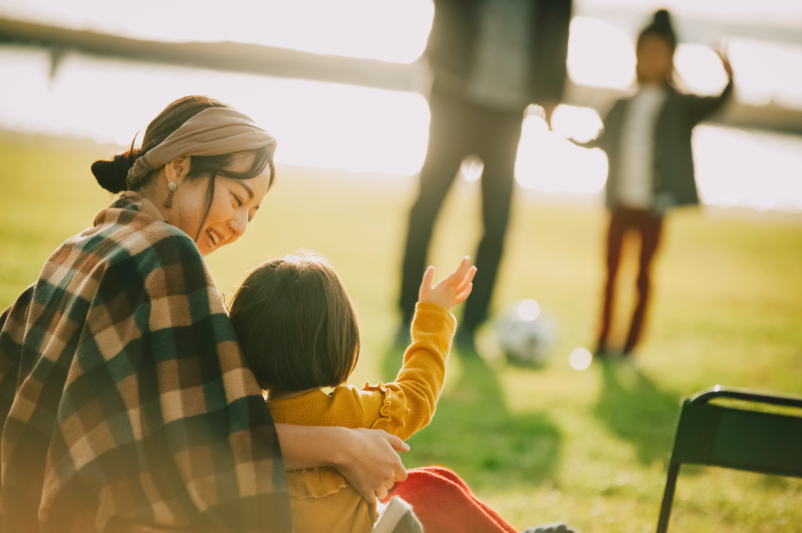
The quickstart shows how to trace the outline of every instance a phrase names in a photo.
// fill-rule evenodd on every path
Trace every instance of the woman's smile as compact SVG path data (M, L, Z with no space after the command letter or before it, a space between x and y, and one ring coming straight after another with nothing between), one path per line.
M175 195L173 206L167 220L171 224L181 229L195 240L201 255L205 256L221 247L235 242L245 231L249 222L255 215L270 185L270 178L268 171L249 179L234 179L222 176L215 177L211 204L204 218L203 211L197 207L206 204L209 187L209 178L181 184ZM250 168L253 160L253 153L244 153L231 164L231 170L241 172Z
M207 233L208 237L211 242L211 247L214 249L224 240L218 232L211 228L208 228Z

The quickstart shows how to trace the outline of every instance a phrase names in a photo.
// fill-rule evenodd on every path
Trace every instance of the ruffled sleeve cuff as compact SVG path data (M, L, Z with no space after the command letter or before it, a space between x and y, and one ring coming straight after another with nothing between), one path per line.
M405 424L405 419L411 412L407 404L407 400L404 392L398 384L394 383L384 384L380 383L375 386L367 384L363 390L370 391L378 391L382 393L383 397L379 413L380 417L371 427L371 429L381 429L395 435Z

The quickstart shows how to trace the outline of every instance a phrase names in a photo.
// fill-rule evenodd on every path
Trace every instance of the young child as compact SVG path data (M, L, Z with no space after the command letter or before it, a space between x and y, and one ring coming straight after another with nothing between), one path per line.
M405 439L429 424L444 384L446 363L456 323L449 309L468 298L476 270L466 256L455 271L433 287L434 267L429 267L425 272L411 329L412 343L405 352L403 365L395 382L360 388L343 384L355 368L360 348L359 332L353 305L340 279L323 257L309 253L301 253L266 262L252 271L235 294L230 306L230 315L249 364L261 386L268 392L268 405L275 422L302 425L378 428ZM376 504L370 504L333 468L318 468L287 473L295 533L319 532L370 532L378 518ZM323 392L322 387L333 387L332 393Z
M606 278L600 330L598 336L597 355L604 357L608 352L608 342L614 305L615 283L625 232L637 232L641 239L640 263L637 283L638 299L622 354L627 357L635 348L640 338L651 289L650 271L661 235L664 215L676 206L698 204L691 143L693 127L722 107L733 91L733 72L725 53L718 52L729 81L720 96L706 97L678 92L674 85L674 56L677 40L668 11L660 10L654 14L653 21L639 33L636 46L638 92L631 97L618 100L604 120L604 133L585 147L600 147L606 151L609 163L606 191L606 202L611 215L607 241Z

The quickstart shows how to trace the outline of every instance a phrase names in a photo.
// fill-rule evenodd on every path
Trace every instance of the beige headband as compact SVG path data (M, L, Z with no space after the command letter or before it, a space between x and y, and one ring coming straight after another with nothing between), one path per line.
M213 107L205 109L188 120L159 144L137 159L127 175L127 186L131 189L135 187L139 181L151 171L162 167L174 159L183 156L213 156L268 147L271 159L277 144L276 139L258 126L248 116L229 108Z

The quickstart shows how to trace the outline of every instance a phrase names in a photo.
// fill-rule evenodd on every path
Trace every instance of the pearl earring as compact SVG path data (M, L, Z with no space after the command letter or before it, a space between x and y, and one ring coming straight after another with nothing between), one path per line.
M163 205L166 207L172 207L172 198L178 187L176 183L172 181L168 183L168 195Z

